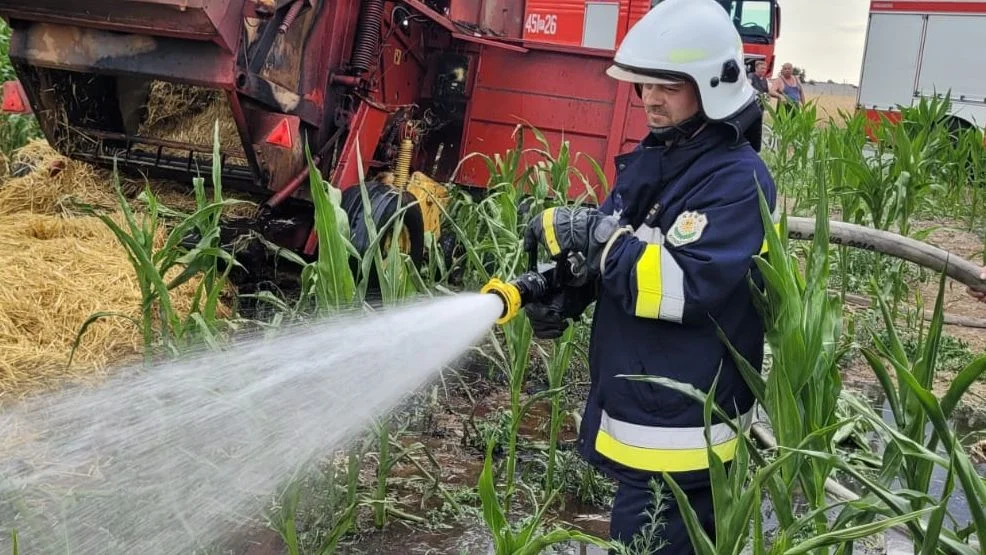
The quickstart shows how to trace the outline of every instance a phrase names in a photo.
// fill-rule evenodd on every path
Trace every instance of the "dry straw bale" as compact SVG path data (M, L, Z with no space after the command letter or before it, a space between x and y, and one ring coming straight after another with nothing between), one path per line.
M54 154L47 145L34 143L15 156L35 169L27 175L0 180L0 399L58 385L65 380L102 376L109 366L139 358L142 351L142 332L131 322L122 318L103 319L90 327L84 336L70 369L66 367L71 348L81 326L95 312L113 312L140 318L141 296L134 268L109 228L96 217L73 215L64 202L70 195L89 203L113 208L115 201L108 174ZM199 280L193 280L172 292L171 299L177 312L187 314ZM157 239L158 246L164 245L164 229ZM115 212L113 218L123 224L122 214ZM222 316L230 314L228 308L222 306ZM53 173L50 168L54 162L60 169Z

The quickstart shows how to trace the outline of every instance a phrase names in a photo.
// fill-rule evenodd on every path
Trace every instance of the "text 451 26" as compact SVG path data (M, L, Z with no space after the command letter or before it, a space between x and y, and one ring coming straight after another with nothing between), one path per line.
M535 13L528 14L525 24L525 31L530 34L536 34L555 35L557 32L557 15L552 14L543 15Z

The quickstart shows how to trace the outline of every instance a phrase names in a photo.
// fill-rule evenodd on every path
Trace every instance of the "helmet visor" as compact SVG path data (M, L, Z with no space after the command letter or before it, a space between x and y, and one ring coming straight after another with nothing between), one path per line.
M646 75L641 73L634 72L617 65L612 65L606 71L607 75L617 80L638 84L669 85L682 84L685 80L671 75L651 73Z

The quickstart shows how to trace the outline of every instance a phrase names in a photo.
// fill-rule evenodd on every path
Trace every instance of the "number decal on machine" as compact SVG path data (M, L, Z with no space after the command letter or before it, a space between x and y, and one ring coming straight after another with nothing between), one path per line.
M532 34L538 34L553 35L557 34L557 15L553 14L542 15L537 13L532 13L528 15L525 24L525 32Z

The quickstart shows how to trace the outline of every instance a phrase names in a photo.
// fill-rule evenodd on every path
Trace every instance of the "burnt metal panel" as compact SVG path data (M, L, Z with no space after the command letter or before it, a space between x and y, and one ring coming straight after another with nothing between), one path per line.
M10 57L12 61L38 67L111 75L136 75L163 80L232 90L234 77L234 61L232 55L214 44L206 42L193 42L172 38L122 34L101 30L43 23L37 23L11 36Z
M20 0L0 0L0 16L11 19L65 24L154 36L167 36L195 40L212 41L229 51L233 51L236 47L240 29L239 24L244 0L34 0L27 2Z

